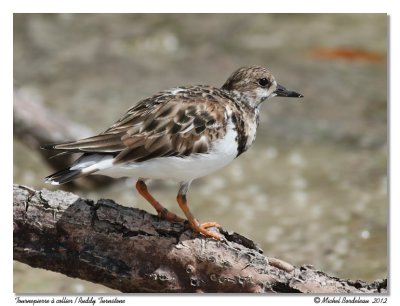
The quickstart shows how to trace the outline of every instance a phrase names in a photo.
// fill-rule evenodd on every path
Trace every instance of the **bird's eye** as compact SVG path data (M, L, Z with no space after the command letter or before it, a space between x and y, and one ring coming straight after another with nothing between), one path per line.
M258 80L258 84L263 87L267 86L270 82L267 78L262 78Z

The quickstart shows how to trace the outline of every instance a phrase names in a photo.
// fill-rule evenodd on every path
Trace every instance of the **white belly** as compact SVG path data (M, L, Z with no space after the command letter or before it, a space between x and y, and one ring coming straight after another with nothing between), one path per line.
M113 177L130 177L147 179L171 179L179 182L184 181L189 181L209 174L229 164L237 155L237 144L236 140L237 133L233 128L233 124L229 124L227 133L224 138L217 141L211 148L211 153L195 154L185 157L161 157L138 163L128 163L104 168L96 173Z

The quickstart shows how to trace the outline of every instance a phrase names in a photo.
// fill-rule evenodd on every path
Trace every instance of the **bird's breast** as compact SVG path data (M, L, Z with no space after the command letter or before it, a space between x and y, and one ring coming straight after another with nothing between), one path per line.
M237 134L236 136L237 148L237 156L238 156L245 152L254 142L256 137L256 133L258 125L258 111L251 112L247 112L242 110L243 111L236 111L232 112L231 117L235 127L234 127Z

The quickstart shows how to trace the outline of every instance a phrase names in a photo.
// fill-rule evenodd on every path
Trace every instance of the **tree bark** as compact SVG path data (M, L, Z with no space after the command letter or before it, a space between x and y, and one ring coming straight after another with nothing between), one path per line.
M142 210L122 206L110 200L100 200L95 203L71 193L61 191L35 190L24 186L14 185L14 259L32 266L59 272L71 277L75 277L98 283L123 292L172 292L176 293L201 292L229 292L326 293L387 293L387 280L378 280L369 284L362 281L345 280L330 276L307 265L296 267L279 259L265 257L254 242L236 233L232 233L219 229L225 240L218 241L195 234L182 223L173 223L162 220Z

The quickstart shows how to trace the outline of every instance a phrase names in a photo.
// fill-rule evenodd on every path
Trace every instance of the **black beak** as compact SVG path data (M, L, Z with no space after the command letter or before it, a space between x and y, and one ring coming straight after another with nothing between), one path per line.
M291 97L300 98L304 97L303 95L293 91L288 90L284 87L278 84L277 87L277 89L273 92L279 97Z

